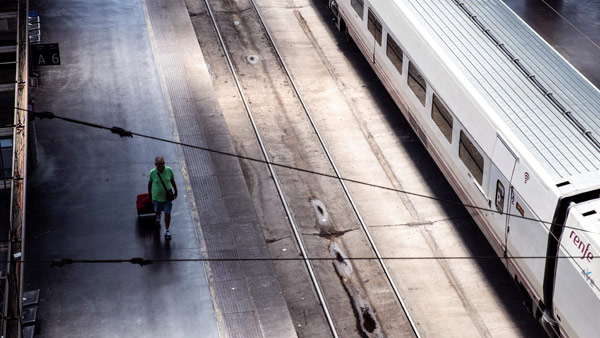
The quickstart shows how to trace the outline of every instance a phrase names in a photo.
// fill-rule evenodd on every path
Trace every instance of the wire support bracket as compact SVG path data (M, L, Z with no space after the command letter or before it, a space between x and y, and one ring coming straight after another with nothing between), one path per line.
M133 133L120 127L113 126L110 130L111 132L120 136L121 137L133 137Z

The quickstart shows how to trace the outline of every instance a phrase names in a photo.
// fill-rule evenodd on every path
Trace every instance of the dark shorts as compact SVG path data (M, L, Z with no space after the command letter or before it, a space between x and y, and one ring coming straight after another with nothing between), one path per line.
M154 209L156 213L163 212L166 214L170 214L171 213L172 205L172 201L162 202L154 200L152 200L152 203L154 207Z

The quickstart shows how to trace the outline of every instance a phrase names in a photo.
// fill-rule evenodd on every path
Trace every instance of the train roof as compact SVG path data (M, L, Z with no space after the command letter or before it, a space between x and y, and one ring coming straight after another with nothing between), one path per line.
M600 150L593 140L600 140L600 92L504 4L498 0L463 1L467 11L452 0L429 1L415 0L390 0L393 9L395 3L411 11L410 15L418 20L445 49L455 65L459 66L477 91L488 101L500 118L555 181L568 177L600 171ZM392 14L385 10L382 15L385 22L394 22L385 19ZM565 110L571 112L575 122L564 115ZM507 55L506 50L519 61L515 63ZM498 43L504 44L506 51L502 50ZM483 32L482 27L490 29L489 33ZM533 81L526 75L534 75ZM590 132L587 137L583 131Z

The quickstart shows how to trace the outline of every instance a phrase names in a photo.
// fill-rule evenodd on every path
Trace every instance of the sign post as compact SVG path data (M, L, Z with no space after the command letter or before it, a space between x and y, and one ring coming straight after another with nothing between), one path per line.
M50 44L39 44L31 45L31 58L34 66L60 65L60 58L59 47L58 43L52 43Z

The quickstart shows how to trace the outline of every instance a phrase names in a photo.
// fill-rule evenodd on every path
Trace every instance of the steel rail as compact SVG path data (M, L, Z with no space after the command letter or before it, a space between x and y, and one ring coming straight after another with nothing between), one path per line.
M282 66L283 67L300 102L323 148L348 199L375 253L377 258L383 269L385 274L388 279L393 290L410 324L413 331L417 337L420 337L417 327L410 314L406 305L403 300L395 283L383 259L378 250L365 222L364 221L344 181L341 176L339 171L318 128L312 117L311 113L298 89L288 68L269 30L266 25L264 20L258 8L253 0L249 0L259 17L261 22L278 57Z
M303 259L305 263L328 322L331 332L335 338L339 338L337 331L330 312L315 273L312 266L297 226L291 213L274 169L264 143L253 116L244 92L230 57L229 52L224 41L211 7L208 0L204 0L214 28L216 32L226 57L228 64L244 105L260 146L275 185L281 200L296 240L303 255Z

